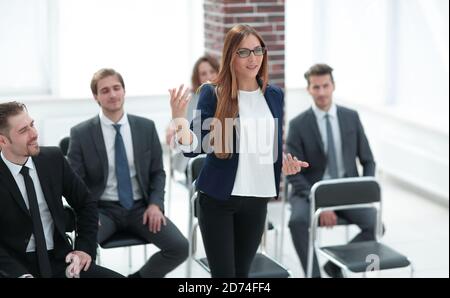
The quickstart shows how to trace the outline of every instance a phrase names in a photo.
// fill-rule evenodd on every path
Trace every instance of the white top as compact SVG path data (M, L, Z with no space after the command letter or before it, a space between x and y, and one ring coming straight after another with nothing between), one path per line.
M340 178L344 177L345 171L343 160L342 147L342 142L339 123L337 115L337 106L333 103L328 111L331 127L333 133L333 137L335 148L337 162L338 176ZM326 114L328 113L320 109L314 104L313 104L312 108L315 115L316 119L324 146L325 153L328 152L327 132L326 127ZM322 179L330 179L329 171L327 166Z
M239 158L237 172L232 193L232 195L239 196L262 197L275 197L276 193L274 169L274 158L275 122L261 89L249 92L240 90L238 95L239 115L239 131L238 144Z
M29 170L29 174L33 182L35 190L45 237L46 241L46 245L48 250L52 250L54 247L53 237L54 231L54 223L51 214L44 196L34 163L32 158L28 158L28 159L24 166L26 166ZM26 205L29 210L29 203L25 184L23 176L20 172L22 168L22 165L18 165L13 163L6 159L2 151L1 157L9 169L18 187ZM27 247L26 252L32 252L36 251L35 239L33 234L32 234L28 243Z
M115 143L116 131L112 124L116 124L108 118L100 111L99 115L108 161L108 174L106 187L100 198L101 200L110 201L119 201L117 186L117 181L115 169ZM133 145L131 131L126 112L117 123L121 125L120 130L125 147L130 174L132 185L134 200L142 199L143 196L139 188L134 161Z
M276 130L275 121L264 96L261 89L249 92L245 91L239 91L238 97L239 111L239 122L240 130L238 140L238 146L239 158L237 171L233 189L231 195L237 196L260 197L267 198L276 196L275 178L273 164L277 155L275 151L277 147L275 135ZM184 152L192 152L197 146L199 141L195 133L191 131L193 137L193 141L191 145L182 145L178 143L179 138L176 135L176 143L178 148Z

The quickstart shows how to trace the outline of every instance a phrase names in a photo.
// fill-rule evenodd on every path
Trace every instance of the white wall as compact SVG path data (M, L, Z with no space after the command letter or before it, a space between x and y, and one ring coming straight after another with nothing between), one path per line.
M50 62L47 58L50 47L48 32L49 32L48 13L47 0L34 0L36 1L22 0L13 1L5 0L0 0L0 99L2 95L23 94L37 94L48 93L50 88Z
M310 65L317 62L327 62L335 68L336 100L358 110L366 129L379 167L384 172L445 198L448 204L449 190L448 182L449 67L448 52L448 0L286 0L286 56L287 116L288 120L310 105L310 100L304 89L306 85L303 74ZM100 67L111 66L124 74L127 91L127 111L155 119L161 137L169 119L169 107L167 103L167 88L189 81L191 67L195 59L203 53L203 29L202 0L174 0L158 1L136 0L79 0L75 1L39 0L51 4L48 13L51 27L48 40L50 49L42 61L44 70L41 79L44 85L49 81L53 93L49 96L31 96L0 94L0 101L15 99L27 102L40 130L43 144L56 144L62 136L68 135L71 126L96 114L98 109L90 94L89 83L92 73ZM0 57L27 57L19 50L13 50L5 45L7 29L19 28L25 22L19 18L10 20L0 11L0 38ZM5 68L4 73L14 90L20 90L20 75L30 69L22 66L15 69ZM0 5L11 5L9 0L0 0ZM18 34L18 40L27 36ZM24 30L29 35L31 28Z
M7 96L17 98L25 95L52 96L60 98L90 97L89 85L93 73L102 67L111 67L122 73L126 80L128 94L134 96L153 94L165 94L168 88L181 83L190 83L191 68L197 58L204 54L203 21L203 0L169 0L159 1L137 0L80 0L74 1L52 0L0 0L0 67L3 71L0 75L0 100Z
M403 183L412 191L420 190L436 201L448 206L449 202L449 141L448 134L401 117L385 108L377 108L336 98L336 103L352 108L358 111L375 158L377 169L380 173L389 175ZM312 100L304 89L290 89L287 93L286 107L287 119L291 119L312 105Z
M433 195L448 205L449 191L448 177L449 169L449 50L448 33L449 23L448 0L301 0L286 0L286 84L288 89L287 114L290 119L312 103L305 90L306 82L302 75L313 63L325 62L333 67L336 84L335 100L359 111L377 162L378 169L408 184L413 188L421 189Z
M201 39L193 37L193 32L198 32L198 24L203 24L201 0L172 0L158 1L136 0L79 0L75 1L59 1L58 38L59 55L58 60L58 97L85 97L90 95L89 84L93 73L103 67L111 67L121 72L126 81L128 95L165 94L168 88L183 82L189 82L191 66L197 57L203 54L203 43Z
M422 125L448 133L449 121L449 35L448 0L442 0L313 0L286 0L286 88L303 88L307 85L302 75L314 63L323 62L333 66L336 82L336 96L343 98L350 102L380 108L386 107L402 117Z

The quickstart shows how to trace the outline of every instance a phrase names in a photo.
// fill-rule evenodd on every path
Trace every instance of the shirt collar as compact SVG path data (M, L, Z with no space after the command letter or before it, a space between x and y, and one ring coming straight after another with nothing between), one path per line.
M35 166L33 161L31 157L28 158L26 163L24 165L20 165L13 163L6 159L6 158L3 153L3 152L0 153L1 157L7 166L14 177L18 176L23 166L25 166L30 169L35 170Z
M102 110L100 110L99 115L99 116L101 123L107 126L111 126L114 124L121 124L119 125L124 126L128 125L128 116L126 112L125 111L121 119L116 123L115 123L111 120L104 114Z
M320 109L313 103L312 108L315 115L317 119L322 120L328 113L331 117L332 118L337 117L337 108L335 104L333 102L328 112L326 112Z

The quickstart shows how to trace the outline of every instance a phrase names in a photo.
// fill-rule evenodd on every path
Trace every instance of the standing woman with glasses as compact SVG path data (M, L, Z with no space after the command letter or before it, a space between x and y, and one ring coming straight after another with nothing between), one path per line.
M226 34L221 66L217 79L211 84L206 84L201 87L199 101L197 107L199 116L194 119L190 128L185 116L189 98L189 91L182 88L169 90L172 117L177 130L177 141L187 157L193 157L201 153L208 153L203 168L197 180L197 189L199 193L199 222L207 257L213 278L248 277L249 272L264 230L268 200L278 197L281 171L286 175L296 174L308 164L282 152L282 132L284 97L282 89L268 84L268 57L263 39L252 27L245 25L236 25Z

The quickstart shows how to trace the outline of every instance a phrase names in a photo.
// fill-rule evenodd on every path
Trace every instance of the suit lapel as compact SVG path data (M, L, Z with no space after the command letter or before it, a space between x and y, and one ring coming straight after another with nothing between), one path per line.
M319 129L317 122L317 120L311 107L308 111L308 122L312 132L313 132L314 137L320 148L322 153L325 155L326 155L324 148L324 146Z
M135 120L132 116L128 115L128 120L130 127L131 134L133 147L134 163L136 170L137 176L139 177L141 163L138 161L141 160L140 152L141 154L140 149L144 148L142 141L142 136L138 135L139 131L137 124Z
M102 165L104 179L105 186L106 184L108 169L108 161L105 144L103 134L101 127L100 118L96 117L91 121L92 129L90 129L92 138L97 152Z
M345 136L350 133L351 129L351 128L350 124L349 126L345 118L341 108L338 105L337 107L337 114L338 120L341 136L341 142L342 152L342 156L345 157L346 151L345 149L347 148L346 141L349 139Z
M267 90L264 95L265 99L273 117L275 118L279 118L275 110L275 109L272 97L271 96L268 91L270 90Z
M51 214L55 214L56 208L54 199L54 195L51 188L51 184L50 177L55 176L59 177L58 173L53 172L48 165L45 165L39 155L32 158L35 165L37 174L43 193L44 197L46 201Z
M0 178L3 182L2 184L8 189L14 199L24 212L29 216L30 216L29 210L28 209L17 185L9 169L4 162L2 158L0 158Z

